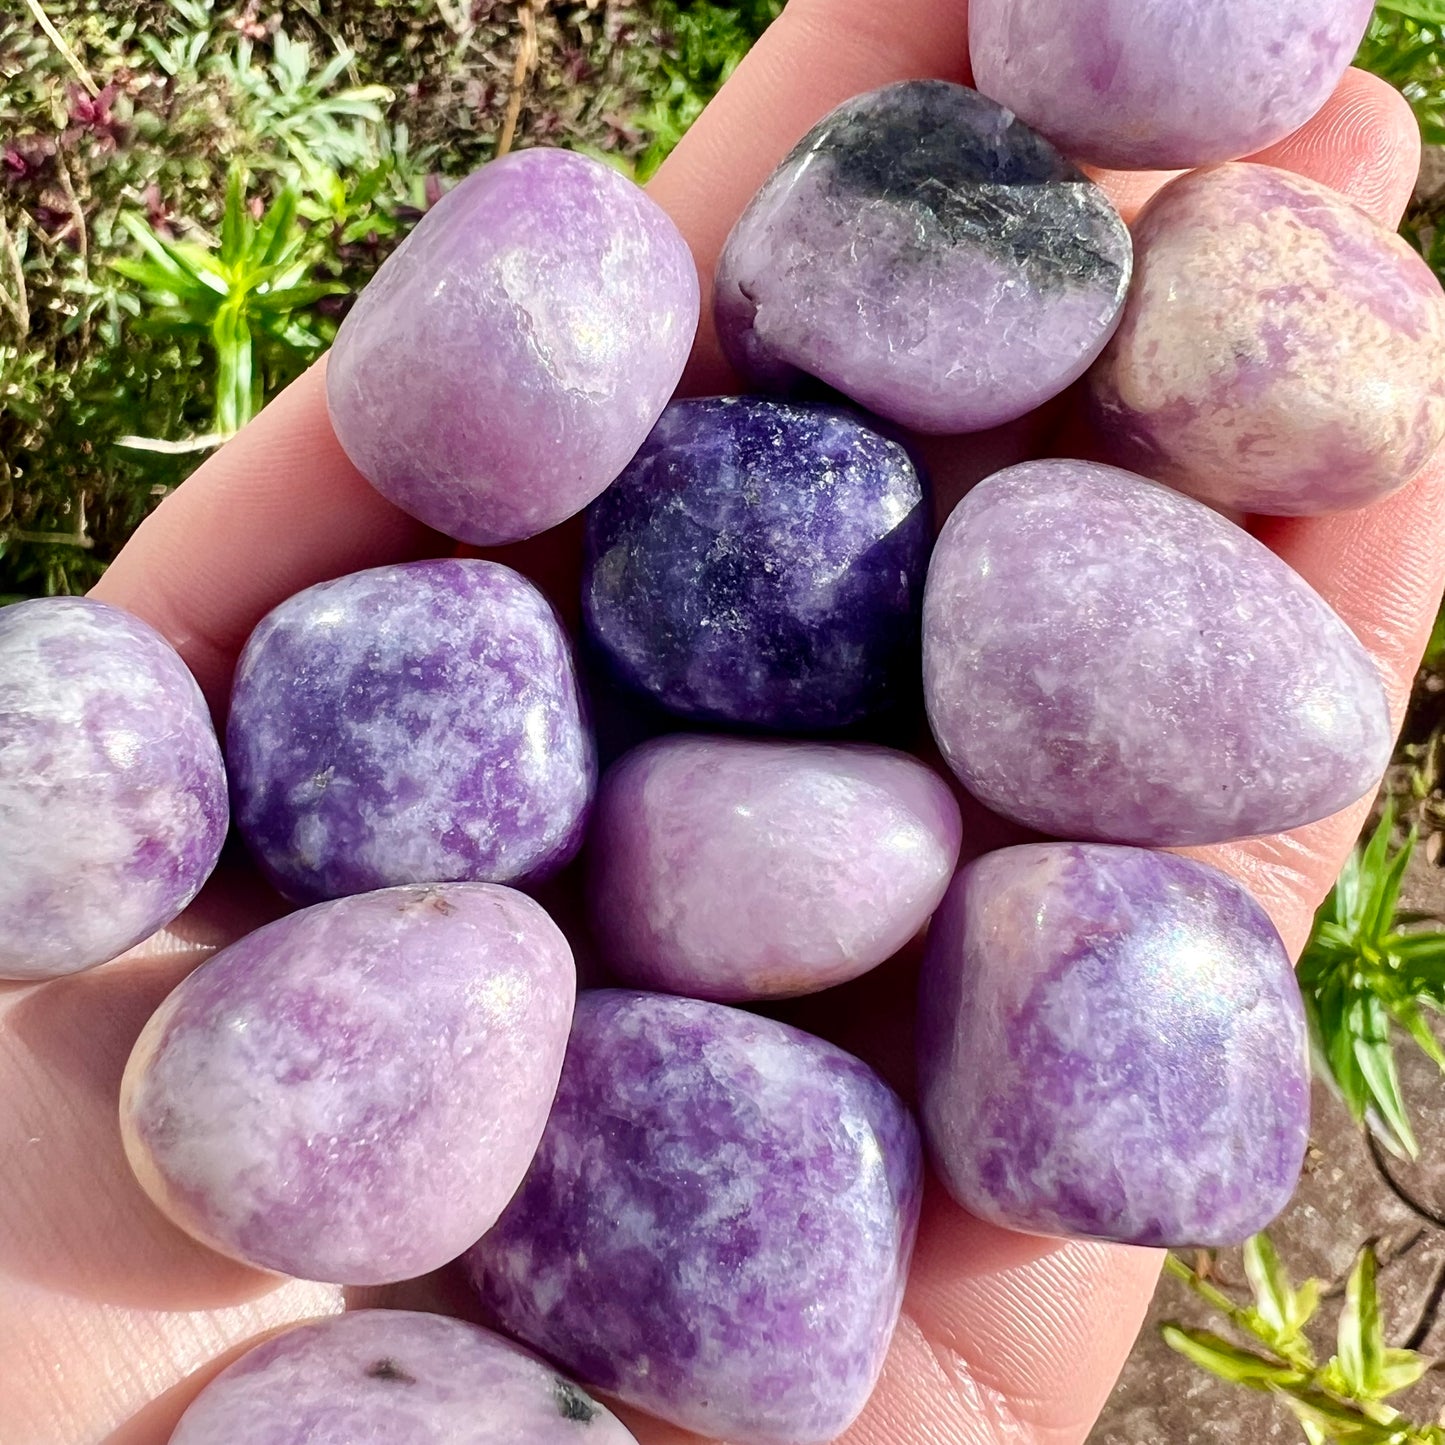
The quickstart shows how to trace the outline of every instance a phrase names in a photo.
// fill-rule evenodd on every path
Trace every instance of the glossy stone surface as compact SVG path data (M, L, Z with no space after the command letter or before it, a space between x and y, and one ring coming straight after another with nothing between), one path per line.
M1411 247L1331 190L1292 173L1260 165L1238 163L1183 177L1161 191L1135 225L1137 274L1120 329L1090 377L1097 426L1119 462L1216 505L1242 511L1298 515L1363 506L1403 484L1419 471L1445 436L1445 296L1431 270Z
M613 480L643 441L680 379L698 321L699 285L691 253L671 220L639 187L600 161L562 150L532 149L490 162L442 198L384 265L348 313L327 362L328 401L337 437L357 468L393 503L446 534L476 544L497 544L531 536L578 512Z
M1267 147L1300 127L1323 107L1359 47L1373 8L1373 0L1068 0L970 0L968 21L973 72L979 89L1012 110L1079 161L1120 169L1187 168L1239 158Z
M630 467L588 512L583 608L589 634L620 681L686 718L787 730L835 729L908 708L916 694L919 610L930 542L928 496L905 450L839 409L744 399L707 399L672 403Z
M0 608L0 979L37 979L69 974L111 959L172 921L193 899L217 862L228 824L225 772L206 702L183 661L159 633L138 619L107 604L80 598L47 598Z
M380 1284L421 1275L457 1256L493 1222L521 1181L541 1136L561 1068L576 987L572 958L564 937L538 905L515 891L482 883L396 888L314 906L267 925L215 955L174 989L142 1032L126 1068L120 1107L126 1151L138 1179L160 1208L185 1230L224 1254L285 1274L345 1284Z
M923 680L933 734L951 767L976 797L1006 816L1058 837L1158 845L1200 844L1287 830L1336 812L1374 788L1391 754L1393 732L1381 679L1359 640L1302 578L1243 530L1200 503L1116 468L1058 460L1026 463L993 475L967 495L947 521L934 551L925 603Z
M1288 1203L1302 1167L1309 1130L1309 1059L1304 1011L1290 960L1268 917L1236 882L1204 864L1167 854L1098 845L1047 844L1005 849L962 870L932 925L920 993L919 1066L921 1108L932 1159L949 1192L972 1214L1009 1228L1047 1235L1080 1235L1150 1246L1235 1245L1266 1226Z
M496 1227L469 1253L468 1264L484 1304L505 1329L535 1346L587 1384L680 1426L745 1445L832 1441L858 1414L874 1386L897 1318L919 1209L923 1169L917 1131L901 1102L871 1070L841 1050L780 1023L697 1000L605 991L581 995L556 1105L528 1179Z
M237 663L226 746L238 827L264 872L287 897L306 902L410 882L535 880L563 865L579 847L596 774L595 750L582 708L570 643L549 603L529 581L500 564L476 560L436 560L378 568L313 586L282 603L259 624Z
M257 1345L210 1382L183 1414L169 1445L354 1445L385 1441L387 1445L591 1445L634 1445L633 1437L611 1412L539 1360L495 1334L454 1318L395 1310L361 1310L296 1327Z
M799 995L844 982L887 960L918 932L942 897L957 863L962 831L958 805L944 780L908 755L879 748L674 736L644 745L613 765L603 780L588 849L589 914L594 934L616 976L626 984L724 1001Z
M1130 277L1129 233L1105 195L1047 143L1007 112L970 89L940 81L907 81L849 100L819 123L784 160L739 219L718 261L715 305L718 334L730 360L745 376L772 389L787 388L805 375L820 379L878 414L927 433L976 431L1021 416L1062 391L1082 374L1112 333Z

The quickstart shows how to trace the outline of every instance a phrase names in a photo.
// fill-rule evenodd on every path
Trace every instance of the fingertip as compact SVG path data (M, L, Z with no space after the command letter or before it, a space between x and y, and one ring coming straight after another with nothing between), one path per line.
M1250 158L1255 162L1278 166L1315 179L1342 193L1383 224L1393 228L1399 224L1416 184L1421 158L1420 128L1407 101L1398 90L1369 72L1352 67L1320 113L1293 135Z

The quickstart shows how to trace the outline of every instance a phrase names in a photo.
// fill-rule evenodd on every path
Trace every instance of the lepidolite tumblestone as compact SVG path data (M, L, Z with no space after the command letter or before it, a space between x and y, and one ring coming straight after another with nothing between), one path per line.
M718 334L732 363L753 381L779 390L807 375L821 380L880 415L923 432L972 432L1019 417L1060 392L1083 373L1112 333L1128 285L1132 258L1128 230L1106 197L1051 145L993 102L964 87L939 81L907 81L849 100L819 123L786 158L739 219L719 259L715 303Z
M926 490L905 449L838 408L744 399L707 399L672 403L624 475L588 510L583 605L589 635L621 681L683 717L785 730L835 729L906 709L916 696L919 610L931 538Z
M454 1318L395 1310L362 1310L299 1326L254 1347L207 1385L182 1416L168 1445L356 1445L381 1441L391 1445L636 1445L630 1433L606 1408L536 1358L495 1334Z
M216 954L169 995L136 1042L122 1085L121 1120L127 1155L143 1188L178 1225L222 1253L284 1274L345 1284L380 1284L418 1276L455 1258L493 1222L522 1179L543 1129L561 1068L575 992L573 959L564 938L539 905L514 890L484 884L400 887L313 906L272 923Z
M900 1100L869 1068L836 1048L782 1024L719 1005L688 999L606 991L581 995L557 1100L534 1165L513 1203L467 1258L484 1305L503 1328L543 1351L583 1382L682 1427L747 1445L796 1445L833 1440L858 1415L875 1384L898 1316L920 1201L923 1164L916 1128Z
M879 748L702 737L673 737L646 744L616 763L603 779L588 847L588 898L593 933L618 979L627 984L725 1001L804 994L846 981L887 960L918 932L939 902L956 866L962 830L958 805L944 780L908 755Z
M924 1126L933 1160L948 1190L972 1214L1006 1227L1048 1235L1082 1235L1151 1246L1234 1245L1266 1226L1287 1203L1296 1185L1308 1138L1309 1062L1304 1010L1289 958L1269 919L1238 883L1206 865L1168 854L1099 845L1046 844L1006 849L971 864L959 874L930 931L920 996L919 1075Z
M584 717L569 641L549 603L531 583L505 566L478 560L435 560L373 569L309 588L280 605L260 623L239 659L233 690L226 745L238 827L264 871L286 896L306 902L408 882L535 880L563 865L578 848L597 772L593 742Z
M667 215L634 184L603 162L562 150L536 149L507 155L475 172L434 207L368 285L343 323L327 364L328 403L336 435L356 467L390 501L445 534L476 544L497 544L535 535L579 511L613 480L639 446L672 394L688 356L698 321L699 283L689 248Z
M931 562L924 614L924 679L929 718L944 757L970 791L995 810L1052 836L1155 845L1201 844L1295 828L1341 809L1375 786L1391 754L1392 726L1380 676L1360 642L1324 600L1261 543L1204 504L1117 468L1053 459L1021 464L988 478L965 497L944 525Z
M1135 226L1137 273L1121 326L1089 379L1095 418L1117 461L1211 503L1241 511L1299 515L1362 506L1405 483L1422 467L1445 435L1445 295L1430 268L1412 248L1336 193L1302 176L1258 164L1234 164L1184 176L1157 194Z
M1373 10L1375 0L1066 0L970 0L968 24L973 72L979 89L1016 112L1080 161L1121 169L1189 168L1238 158L1269 146L1303 125L1322 108L1355 55Z
M35 979L67 974L107 961L169 923L191 902L217 862L228 825L226 782L220 750L204 698L182 659L153 628L117 608L87 599L53 597L0 608L0 978Z

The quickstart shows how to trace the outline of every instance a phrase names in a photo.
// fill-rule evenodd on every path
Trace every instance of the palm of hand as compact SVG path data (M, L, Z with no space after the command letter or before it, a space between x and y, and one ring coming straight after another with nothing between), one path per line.
M0 1122L6 1189L0 1193L0 1357L7 1439L18 1445L163 1445L177 1416L216 1363L266 1329L358 1302L336 1287L279 1281L211 1255L166 1224L130 1179L114 1120L119 1078L133 1038L169 988L214 947L249 927L274 906L242 869L221 874L189 917L125 961L90 975L0 992L0 1095L11 1102ZM931 1189L899 1332L879 1391L849 1438L857 1444L1067 1445L1085 1438L1138 1327L1160 1262L1154 1252L1020 1237L973 1220ZM427 553L440 544L371 491L346 461L329 430L319 369L301 380L146 523L96 591L154 622L182 650L214 702L224 697L233 659L254 622L280 599L319 578ZM795 0L657 178L652 191L687 234L706 277L736 213L785 148L834 102L899 77L966 73L964 3L934 0ZM1334 604L1372 651L1401 709L1445 574L1445 472L1437 461L1414 485L1363 513L1262 525L1257 532ZM1353 72L1323 115L1267 157L1339 187L1385 222L1395 222L1413 184L1419 141L1400 96ZM1359 827L1362 808L1295 833L1206 851L1210 859L1249 884L1295 949ZM910 996L907 978L885 970L828 997L826 1019L804 1009L798 1019L886 1066L906 1045ZM943 490L1028 454L1039 431L1027 423L935 459ZM575 586L574 558L557 538L512 549L511 560L559 594ZM695 391L726 389L726 375L706 323L687 384ZM1127 215L1159 182L1158 176L1103 177ZM457 1307L440 1282L387 1291L385 1302ZM671 1445L683 1432L634 1420L643 1445Z

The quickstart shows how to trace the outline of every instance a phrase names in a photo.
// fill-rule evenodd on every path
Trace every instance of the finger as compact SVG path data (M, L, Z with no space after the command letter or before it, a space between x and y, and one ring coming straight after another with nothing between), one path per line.
M1296 133L1248 159L1309 175L1350 198L1380 222L1395 228L1408 204L1419 170L1421 143L1419 125L1400 93L1372 73L1350 68L1323 109ZM1163 185L1183 172L1175 171L1121 172L1087 168L1127 220L1131 220Z

